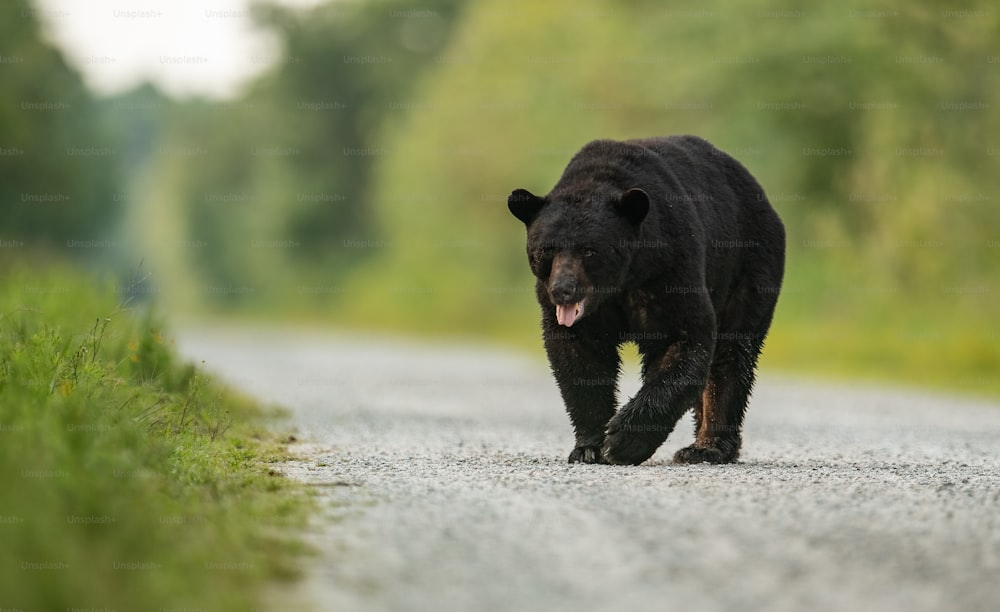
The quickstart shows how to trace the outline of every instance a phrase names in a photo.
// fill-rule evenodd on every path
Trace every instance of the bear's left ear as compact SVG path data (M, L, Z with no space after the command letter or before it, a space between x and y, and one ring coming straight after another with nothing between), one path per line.
M648 194L643 190L639 188L633 188L626 191L615 205L616 210L635 226L638 226L644 219L648 212L650 203Z
M538 213L545 202L544 198L539 197L523 189L517 189L512 192L508 198L508 207L512 214L519 219L526 225L530 224Z

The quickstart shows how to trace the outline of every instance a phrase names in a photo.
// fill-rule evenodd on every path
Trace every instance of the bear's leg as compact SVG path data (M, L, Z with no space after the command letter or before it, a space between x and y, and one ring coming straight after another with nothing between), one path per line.
M711 355L708 343L683 342L675 344L657 358L645 355L644 384L640 390L611 420L608 425L602 454L609 463L638 465L653 455L661 444L665 441L682 415L696 403L699 394L704 387Z
M620 366L620 357L616 346L573 337L571 332L559 330L547 335L545 343L551 367L575 432L575 446L568 458L569 463L605 463L600 451L604 442L606 425L615 413L617 402L617 382Z
M742 341L726 341L718 344L705 388L698 406L695 411L696 439L694 444L678 451L673 458L677 463L730 463L738 459L741 442L741 429L746 407L754 380L754 369L761 344Z
M708 380L701 397L701 410L695 409L696 439L694 444L678 451L673 458L677 463L728 463L738 460L741 443L741 430L747 405L755 379L755 368L774 313L781 276L780 268L775 276L762 273L746 275L746 283L733 295L723 315Z

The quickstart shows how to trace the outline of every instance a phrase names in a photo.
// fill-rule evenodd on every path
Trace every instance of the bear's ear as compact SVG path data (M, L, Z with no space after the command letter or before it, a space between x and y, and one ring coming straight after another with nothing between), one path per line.
M625 192L619 201L615 203L615 209L636 227L644 220L648 212L650 203L648 194L643 190L639 188L632 188Z
M517 189L512 192L508 198L508 207L512 214L523 222L528 225L532 222L545 202L544 198L538 197L526 190L522 189Z

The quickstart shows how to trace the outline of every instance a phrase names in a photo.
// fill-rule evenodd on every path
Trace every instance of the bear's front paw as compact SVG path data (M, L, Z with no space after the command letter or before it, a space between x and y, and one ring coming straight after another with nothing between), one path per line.
M638 465L651 457L663 441L652 439L646 435L636 432L620 429L613 425L607 431L602 451L602 455L605 461L612 464L629 465Z
M682 464L697 464L702 463L719 464L730 463L736 461L738 457L738 450L728 450L725 445L715 446L702 446L692 445L681 449L676 452L673 459L675 463Z
M602 464L606 463L601 453L601 446L599 445L588 445L578 446L569 454L568 463Z

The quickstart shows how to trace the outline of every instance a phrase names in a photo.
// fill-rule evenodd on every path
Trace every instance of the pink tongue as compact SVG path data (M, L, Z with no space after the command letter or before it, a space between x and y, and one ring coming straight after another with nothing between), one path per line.
M556 312L557 322L561 325L568 327L572 326L579 315L581 311L580 304L574 304L570 305L556 305Z

